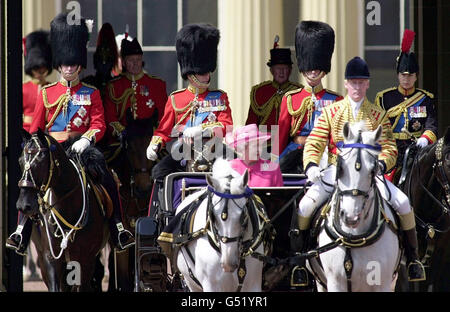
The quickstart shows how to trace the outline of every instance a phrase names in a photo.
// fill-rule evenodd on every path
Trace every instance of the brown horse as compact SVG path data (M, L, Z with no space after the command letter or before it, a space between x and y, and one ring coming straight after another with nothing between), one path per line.
M134 233L136 221L139 218L147 215L152 186L151 169L154 163L146 158L146 149L152 137L154 121L153 118L137 120L128 117L128 124L126 128L126 135L123 137L117 157L109 162L109 165L117 175L120 182L120 192L122 207L123 222L126 229ZM115 258L110 257L110 261L109 272L110 270L109 290L132 291L134 274L133 270L134 266L134 246L123 252L114 254Z
M92 290L91 284L96 256L105 244L108 236L106 219L103 215L95 196L86 183L86 176L77 163L68 157L62 145L48 135L39 130L32 135L23 130L24 147L23 152L19 160L22 170L22 177L19 183L20 191L16 206L19 211L36 221L40 238L38 252L38 259L44 282L50 291L88 291Z
M450 242L450 127L448 127L443 137L433 144L418 151L414 160L413 166L401 188L408 196L415 212L419 245L419 254L426 269L426 281L409 285L413 290L428 291L450 291L450 250L449 246Z

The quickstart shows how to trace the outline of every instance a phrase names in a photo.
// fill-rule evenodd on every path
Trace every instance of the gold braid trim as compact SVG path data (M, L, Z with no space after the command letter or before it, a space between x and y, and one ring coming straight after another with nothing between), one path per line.
M197 98L198 97L196 97L185 106L179 109L176 106L174 95L173 94L169 97L171 97L172 106L176 114L176 119L178 116L178 115L184 112L183 117L182 115L181 119L174 125L177 126L185 120L187 116L192 114L192 113L196 107L195 102L196 104Z
M93 129L86 131L82 136L82 137L86 138L90 141L94 143L96 142L96 139L95 134L101 131L98 129Z
M393 123L391 128L394 129L397 125L399 121L402 114L403 114L405 120L405 124L404 126L407 130L408 126L408 112L407 108L415 104L419 101L424 97L427 96L424 94L419 92L415 94L415 95L408 99L393 107L387 111L388 117L391 118L396 117L395 121Z
M432 142L433 143L437 141L437 136L435 135L433 131L429 130L425 130L422 134L422 136L425 136L431 140Z
M298 85L293 84L289 82L286 83L288 87L281 89L282 93L278 93L277 90L274 93L269 99L268 101L260 105L256 102L256 91L260 88L264 86L270 84L274 84L270 81L266 81L252 88L251 93L250 106L252 110L260 119L259 124L266 124L266 123L274 108L276 110L277 114L276 118L276 122L278 122L278 114L280 105L283 97L286 92L292 91L298 89Z
M108 124L113 128L113 135L118 135L126 128L118 121L113 121Z
M126 108L126 104L131 95L131 102L132 106L136 103L135 90L132 88L127 88L124 92L120 97L115 97L113 84L110 84L108 88L109 97L116 106L116 111L119 112L119 105L122 104L121 110L120 111L119 120L121 120L124 114Z
M301 125L301 123L307 111L308 113L308 120L312 119L311 118L314 106L314 103L311 96L308 96L303 99L299 109L295 110L293 109L292 104L292 97L290 93L287 97L287 106L289 114L294 118L294 124L290 131L290 136L295 136Z
M62 110L67 110L67 106L71 96L66 93L65 93L58 97L58 99L53 103L49 103L48 100L46 90L47 89L43 88L42 93L44 105L47 110L51 108L56 106L56 110L51 119L46 125L46 129L49 129L53 124L55 120L59 114L61 110L62 107L64 109Z
M157 145L159 144L163 144L163 139L159 136L152 136L150 144L154 144Z

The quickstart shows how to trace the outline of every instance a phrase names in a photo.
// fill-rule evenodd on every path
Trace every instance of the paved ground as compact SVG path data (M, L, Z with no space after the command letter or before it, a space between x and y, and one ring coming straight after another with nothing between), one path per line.
M28 281L24 282L23 287L23 291L26 292L47 292L47 287L46 287L44 282L40 280L38 281ZM108 279L106 278L103 283L102 286L103 291L106 291L108 287Z

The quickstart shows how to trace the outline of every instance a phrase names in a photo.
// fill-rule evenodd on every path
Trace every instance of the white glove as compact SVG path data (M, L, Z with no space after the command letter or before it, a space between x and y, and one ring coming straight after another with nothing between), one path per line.
M158 158L158 154L159 146L156 144L154 144L150 143L146 151L147 158L152 161L154 161Z
M81 154L86 148L90 146L90 140L84 137L82 137L74 143L73 144L71 148L74 151L79 154Z
M308 178L308 182L309 181L313 183L317 182L323 175L319 167L317 166L312 166L307 170L306 174Z
M421 137L417 140L416 145L417 146L419 147L422 148L428 145L429 143L427 139L422 137Z
M200 126L193 126L195 127L190 127L183 131L183 137L192 138L200 136L202 136L202 127Z

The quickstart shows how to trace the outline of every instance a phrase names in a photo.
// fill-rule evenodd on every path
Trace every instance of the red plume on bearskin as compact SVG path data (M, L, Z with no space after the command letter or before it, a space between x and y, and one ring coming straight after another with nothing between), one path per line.
M402 42L401 51L405 53L408 53L411 47L414 40L415 34L415 32L411 30L407 29L405 29L403 36Z

